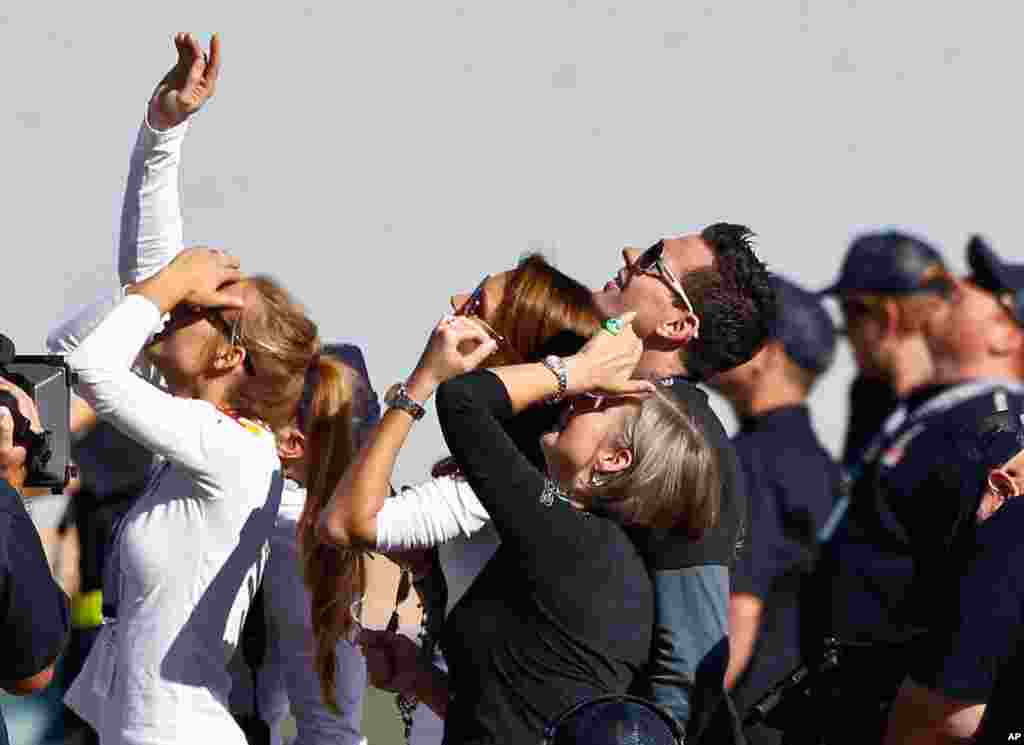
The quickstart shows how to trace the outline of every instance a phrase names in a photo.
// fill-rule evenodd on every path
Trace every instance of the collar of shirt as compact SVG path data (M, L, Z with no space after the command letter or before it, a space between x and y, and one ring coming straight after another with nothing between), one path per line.
M744 418L741 423L741 432L748 433L768 429L775 430L810 427L810 412L805 404L793 404L780 407L755 416Z

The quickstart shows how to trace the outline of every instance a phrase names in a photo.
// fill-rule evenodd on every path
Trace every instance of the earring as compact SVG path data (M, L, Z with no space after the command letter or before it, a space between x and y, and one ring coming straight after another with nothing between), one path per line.
M589 486L596 488L604 486L608 480L600 478L596 471L592 473L589 482Z

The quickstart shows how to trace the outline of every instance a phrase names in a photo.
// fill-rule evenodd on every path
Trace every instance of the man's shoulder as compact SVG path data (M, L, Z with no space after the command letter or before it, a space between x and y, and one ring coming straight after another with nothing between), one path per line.
M0 520L8 520L23 517L28 518L27 512L21 497L19 493L13 488L8 481L0 478Z

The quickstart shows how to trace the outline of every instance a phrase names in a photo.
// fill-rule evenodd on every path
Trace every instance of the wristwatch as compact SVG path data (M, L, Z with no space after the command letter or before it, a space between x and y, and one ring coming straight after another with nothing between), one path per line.
M545 401L550 404L558 404L564 399L566 394L568 381L568 373L566 364L562 358L555 355L549 355L540 362L556 377L558 387L557 391Z
M384 402L388 407L399 409L407 413L416 421L420 420L425 414L425 409L420 403L411 398L408 394L407 388L405 382L401 382L395 384L389 388L384 397Z

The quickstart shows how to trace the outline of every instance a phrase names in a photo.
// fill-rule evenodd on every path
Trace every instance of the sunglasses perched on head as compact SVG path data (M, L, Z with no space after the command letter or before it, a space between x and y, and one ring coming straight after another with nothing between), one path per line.
M683 303L688 311L693 315L697 316L695 309L678 279L668 267L664 259L664 241L659 241L644 251L632 265L632 269L638 273L651 275L662 279Z
M504 335L500 334L483 319L480 314L484 298L484 287L491 275L485 275L468 299L460 308L455 309L455 315L473 318L507 355L511 356L515 362L521 362L522 358Z

